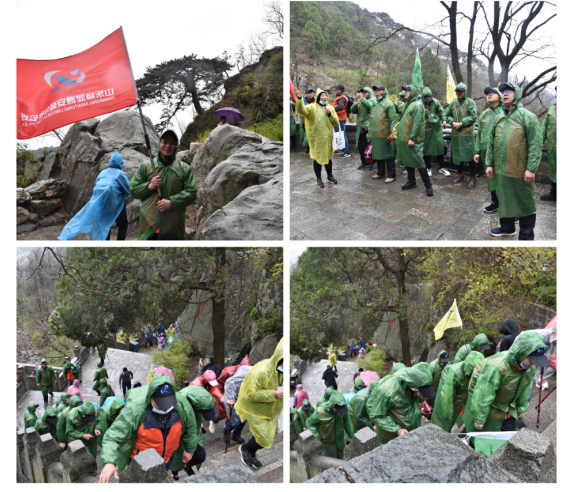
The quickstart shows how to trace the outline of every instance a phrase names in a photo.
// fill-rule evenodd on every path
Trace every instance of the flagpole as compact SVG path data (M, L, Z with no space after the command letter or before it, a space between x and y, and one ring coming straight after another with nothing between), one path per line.
M463 322L461 318L461 315L459 315L459 312L456 299L454 299L454 301L456 305L456 309L458 313L460 320L460 328L462 332L462 334L464 338L464 343L467 343L465 336L465 334L463 331Z

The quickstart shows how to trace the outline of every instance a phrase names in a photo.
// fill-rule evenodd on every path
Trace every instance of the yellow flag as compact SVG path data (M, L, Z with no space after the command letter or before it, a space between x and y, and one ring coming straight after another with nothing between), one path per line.
M453 79L452 75L449 69L449 66L447 66L447 88L446 101L448 105L456 96L455 93L455 83Z
M454 298L454 302L452 306L446 314L440 321L434 329L435 339L437 340L441 338L444 332L448 329L462 326L462 321L458 309L456 300Z

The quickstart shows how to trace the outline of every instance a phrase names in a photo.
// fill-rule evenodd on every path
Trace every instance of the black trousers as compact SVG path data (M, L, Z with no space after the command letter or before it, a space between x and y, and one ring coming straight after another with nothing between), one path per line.
M534 214L529 216L519 217L519 224L520 228L519 233L518 240L534 240L534 229L536 222L536 214ZM503 232L515 232L515 227L514 218L500 218L500 227Z
M430 187L431 185L430 179L428 175L426 167L421 169L418 169L420 175L423 182L426 187ZM406 168L408 175L408 182L414 185L416 184L415 169L416 168L407 167Z
M492 191L491 194L491 198L492 202L498 205L499 203L499 201L497 195L495 191Z
M295 135L290 137L290 143L291 147L290 147L292 152L295 152L296 150L296 137Z
M384 160L377 160L377 175L384 176L386 171L388 178L396 178L396 167L394 158L390 159Z
M424 155L424 161L428 170L432 168L432 158L435 158L438 164L438 169L441 169L443 166L444 158L443 153L442 155L434 156L428 156Z
M501 431L504 432L516 431L516 421L513 417L509 417L503 421Z
M369 165L365 163L365 159L364 154L366 149L368 145L367 138L368 131L362 128L361 127L358 143L358 150L360 154L362 164Z
M128 220L126 210L126 205L125 203L115 222L118 228L117 240L125 240L127 235L128 224ZM110 240L110 230L108 235L107 240Z
M315 172L317 179L321 179L321 175L322 165L318 164L314 159L313 164L314 172ZM332 160L330 160L329 163L323 166L326 170L327 176L330 177L332 176Z
M256 452L261 449L263 449L263 447L257 443L253 435L250 440L243 445L244 449L249 452L252 456L256 456Z

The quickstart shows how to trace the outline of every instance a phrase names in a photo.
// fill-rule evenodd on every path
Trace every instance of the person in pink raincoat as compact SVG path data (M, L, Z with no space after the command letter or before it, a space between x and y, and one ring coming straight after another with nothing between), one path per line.
M70 396L78 395L84 403L84 400L82 394L80 390L80 382L77 378L75 381L74 379L72 386L68 388L68 391L67 391Z

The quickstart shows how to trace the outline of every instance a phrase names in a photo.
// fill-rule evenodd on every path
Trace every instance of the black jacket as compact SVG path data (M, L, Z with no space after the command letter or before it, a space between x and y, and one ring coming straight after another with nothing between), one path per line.
M498 327L498 331L506 336L500 341L498 346L499 352L503 352L509 350L519 333L518 329L512 318L505 318Z
M322 379L324 379L326 387L333 386L336 384L334 379L338 378L338 374L332 369L326 369L323 374Z

